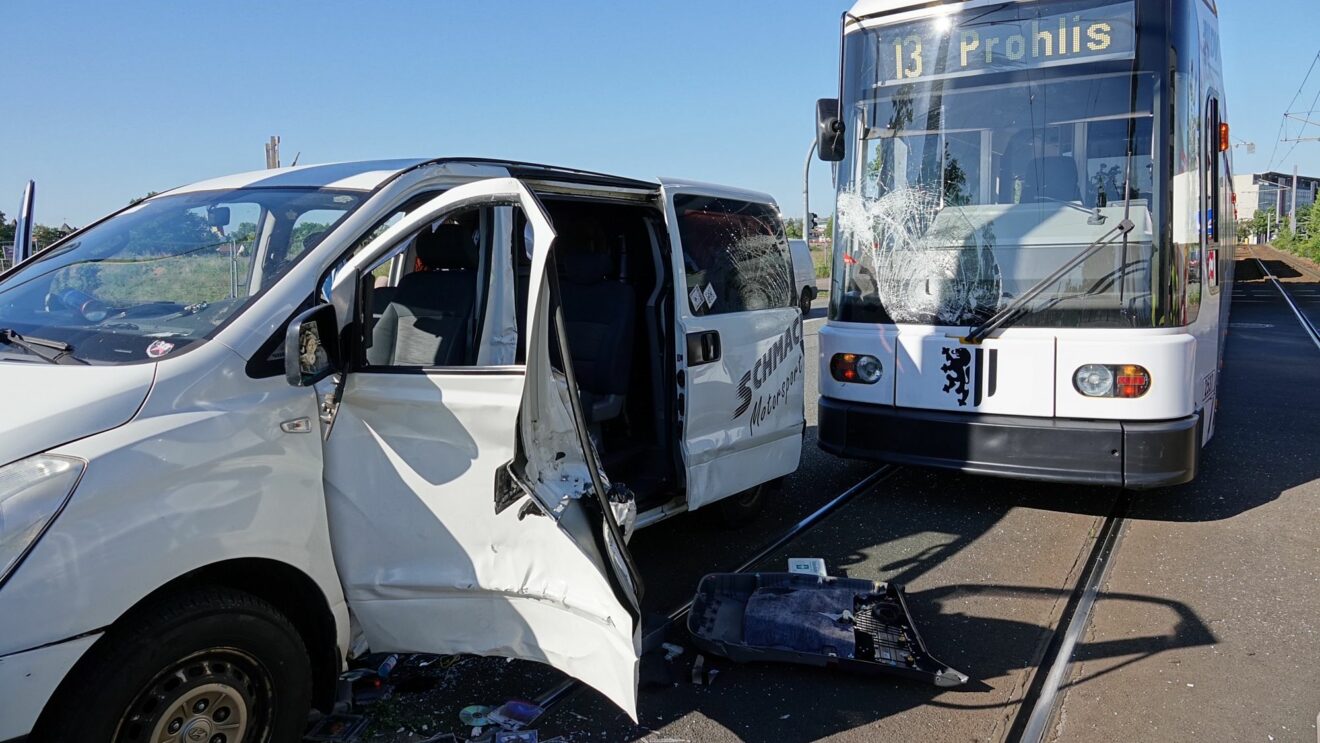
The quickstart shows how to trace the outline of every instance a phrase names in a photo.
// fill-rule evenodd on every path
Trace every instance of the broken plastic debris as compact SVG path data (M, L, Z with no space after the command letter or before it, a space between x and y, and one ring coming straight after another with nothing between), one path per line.
M304 737L302 740L329 743L349 743L360 739L360 735L368 725L368 718L358 715L332 714L321 718Z
M506 730L497 732L494 739L496 743L538 743L538 734L536 730L528 730L510 731Z
M670 661L684 653L685 649L678 645L665 642L661 646L666 652L664 659Z
M901 587L859 579L834 578L788 573L761 573L757 574L710 574L703 578L694 597L687 624L693 642L700 650L741 662L776 661L814 666L833 665L842 670L871 674L894 674L924 680L941 688L965 684L969 678L932 658L916 631ZM832 619L851 616L852 622L845 626ZM698 675L694 665L694 684Z
M704 655L698 655L695 660L691 674L691 680L694 685L703 685L704 667Z
M532 702L520 700L511 700L490 711L486 718L491 723L497 724L506 730L520 730L528 727L543 715L546 710Z

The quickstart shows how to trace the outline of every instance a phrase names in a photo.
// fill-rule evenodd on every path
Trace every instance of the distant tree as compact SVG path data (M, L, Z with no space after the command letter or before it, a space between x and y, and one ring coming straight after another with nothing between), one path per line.
M13 242L15 235L16 223L9 221L3 211L0 211L0 243L8 243Z
M790 218L785 220L785 229L787 237L794 239L799 239L803 237L802 226L802 219Z
M136 198L130 200L128 205L131 206L154 196L160 192L153 191L149 191L146 195Z
M1258 210L1250 221L1249 233L1253 236L1263 238L1268 238L1275 221L1275 210L1272 208L1262 210Z
M51 227L43 225L35 225L32 231L32 239L34 252L40 252L59 240L72 233L75 230L66 226L56 227Z

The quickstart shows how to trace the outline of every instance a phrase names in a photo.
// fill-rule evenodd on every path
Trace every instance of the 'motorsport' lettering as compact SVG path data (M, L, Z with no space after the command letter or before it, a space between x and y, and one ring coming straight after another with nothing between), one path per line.
M800 316L767 349L755 362L751 371L744 373L738 384L737 395L740 401L732 416L732 420L741 417L750 407L755 391L759 391L771 378L784 360L802 348L803 336L802 320ZM801 367L800 353L795 367Z

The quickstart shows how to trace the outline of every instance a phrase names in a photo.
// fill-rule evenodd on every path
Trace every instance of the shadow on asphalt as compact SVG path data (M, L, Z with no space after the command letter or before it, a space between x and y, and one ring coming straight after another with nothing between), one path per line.
M1235 274L1242 300L1233 305L1224 365L1220 380L1220 403L1214 439L1204 449L1197 480L1185 486L1133 493L1127 516L1132 519L1183 522L1229 519L1271 502L1288 489L1320 479L1320 464L1314 437L1298 434L1315 428L1312 406L1299 404L1306 391L1288 383L1317 378L1317 352L1290 311L1278 298L1276 289L1263 276L1255 259L1236 260ZM1304 276L1280 260L1267 260L1267 268L1279 278ZM1310 282L1289 282L1289 291L1320 286Z

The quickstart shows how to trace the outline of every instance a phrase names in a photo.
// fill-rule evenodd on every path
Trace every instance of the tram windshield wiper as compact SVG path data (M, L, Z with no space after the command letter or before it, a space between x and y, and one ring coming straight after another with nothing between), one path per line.
M65 342L29 336L24 336L10 328L0 328L0 343L15 346L51 364L76 364L85 365L88 363L73 356L73 347ZM49 349L57 352L52 355L41 349Z
M1077 254L1053 272L1026 290L994 315L974 328L961 340L970 344L979 344L992 332L1011 324L1024 314L1025 306L1076 268L1119 237L1126 237L1135 227L1134 223L1126 216L1121 222Z

